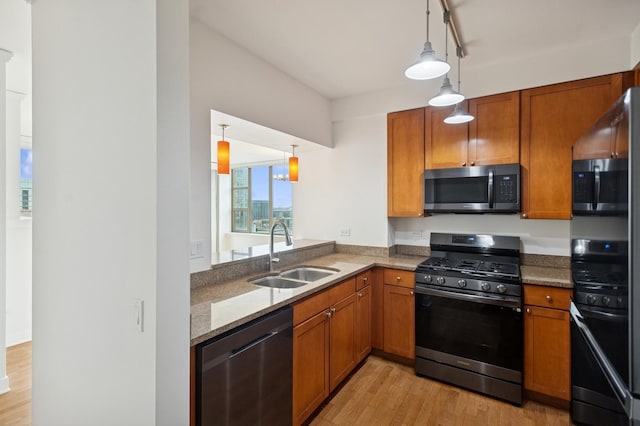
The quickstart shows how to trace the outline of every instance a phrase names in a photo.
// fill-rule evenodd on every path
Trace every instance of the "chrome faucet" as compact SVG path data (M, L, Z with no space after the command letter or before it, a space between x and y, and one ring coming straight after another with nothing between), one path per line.
M281 225L285 233L286 245L290 247L293 243L288 229L285 223L281 220L277 220L271 228L270 233L269 258L269 271L272 272L274 263L278 263L280 259L274 256L274 231L277 225Z

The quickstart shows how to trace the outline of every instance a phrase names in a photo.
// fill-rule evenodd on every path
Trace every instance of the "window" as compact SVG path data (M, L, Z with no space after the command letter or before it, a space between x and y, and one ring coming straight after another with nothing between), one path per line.
M272 166L263 166L239 168L232 169L232 231L253 233L268 234L275 220L282 220L291 231L293 227L292 218L292 184L287 180L275 180L272 176L280 175L285 176L287 171L287 165L276 165ZM275 230L279 234L284 233L280 227Z
M29 214L32 210L32 149L20 148L20 207L22 213Z

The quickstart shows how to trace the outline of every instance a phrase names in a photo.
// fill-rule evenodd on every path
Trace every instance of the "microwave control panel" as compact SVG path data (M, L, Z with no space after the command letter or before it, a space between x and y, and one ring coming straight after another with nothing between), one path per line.
M514 174L512 175L503 175L497 176L497 183L495 191L496 201L498 203L518 203L518 191L519 187L518 182L518 176Z

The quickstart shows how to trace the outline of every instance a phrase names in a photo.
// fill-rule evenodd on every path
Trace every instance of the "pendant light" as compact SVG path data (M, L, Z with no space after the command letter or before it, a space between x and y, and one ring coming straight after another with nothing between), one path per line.
M289 175L289 181L292 182L298 182L298 173L299 169L298 162L298 157L295 156L295 149L298 145L293 144L289 146L293 147L292 148L292 155L289 159L288 169Z
M443 120L446 124L457 124L466 123L471 121L475 118L462 107L462 103L458 103L455 107L453 112ZM462 54L462 46L457 46L456 50L456 54L458 58L458 92L460 92L460 62Z
M454 90L449 81L448 74L445 77L439 93L428 101L429 105L438 107L454 105L464 100L464 96ZM445 26L445 58L448 64L448 30L450 14L446 9L443 14Z
M230 172L230 157L229 142L224 140L224 130L230 125L226 124L218 124L222 129L222 140L217 141L217 171L218 175L228 175Z
M411 79L418 80L423 80L437 78L449 72L450 66L447 62L437 58L429 40L429 0L427 0L426 23L426 41L422 52L418 61L406 69L405 76Z

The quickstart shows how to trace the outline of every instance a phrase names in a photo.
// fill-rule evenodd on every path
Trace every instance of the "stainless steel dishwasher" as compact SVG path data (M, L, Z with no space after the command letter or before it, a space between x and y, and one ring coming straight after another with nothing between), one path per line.
M197 378L196 382L197 390L197 423L202 426L217 425L291 425L292 419L292 307L285 307L199 345L196 350Z

